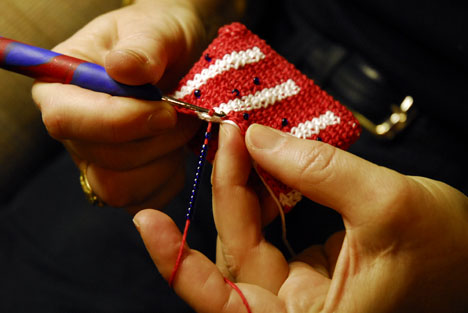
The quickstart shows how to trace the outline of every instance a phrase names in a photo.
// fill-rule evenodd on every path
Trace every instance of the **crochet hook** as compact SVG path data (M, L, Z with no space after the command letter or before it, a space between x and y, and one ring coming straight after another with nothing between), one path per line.
M61 54L45 49L33 46L0 36L0 68L25 75L42 81L76 85L93 91L106 93L115 96L131 97L140 99L156 101L162 100L174 105L201 113L209 113L208 109L185 102L163 95L160 89L153 85L149 84L136 86L132 86L120 83L114 80L106 73L105 68L99 65L73 57ZM221 113L213 113L221 118L225 115Z

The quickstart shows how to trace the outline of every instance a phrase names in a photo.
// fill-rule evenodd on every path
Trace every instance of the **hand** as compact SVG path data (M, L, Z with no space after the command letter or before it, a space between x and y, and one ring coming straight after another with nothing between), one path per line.
M83 89L75 86L37 82L32 89L33 97L42 113L43 120L50 135L63 142L80 169L85 170L93 191L107 204L118 207L128 206L133 211L149 206L159 208L171 199L183 185L184 172L183 167L184 145L197 132L199 121L190 117L178 115L172 106L163 102L153 102L112 96ZM104 65L110 76L120 82L131 85L155 83L164 90L171 88L190 66L207 40L204 12L211 8L208 4L218 0L193 1L175 0L141 0L134 4L101 16L91 22L73 36L53 49L59 52Z
M253 312L466 312L468 305L466 294L468 286L468 200L466 196L443 183L420 177L409 177L371 163L321 142L299 140L286 134L255 124L248 129L245 140L247 151L239 134L235 129L223 126L212 178L215 222L219 233L218 242L217 267L198 252L186 246L182 263L175 281L174 290L198 312L246 312L238 294L222 280L224 275L236 282L246 297ZM261 210L257 197L247 184L250 168L249 154L263 168L288 185L295 188L311 199L336 210L342 214L346 231L335 234L322 246L311 246L288 263L276 248L265 241L261 231ZM147 248L161 274L167 279L173 269L181 236L173 222L161 212L146 210L137 214L134 219Z

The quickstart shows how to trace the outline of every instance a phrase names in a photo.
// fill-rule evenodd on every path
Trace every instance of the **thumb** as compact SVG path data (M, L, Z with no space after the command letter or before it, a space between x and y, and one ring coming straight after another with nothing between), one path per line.
M394 206L401 203L414 187L407 177L389 169L378 166L349 153L325 143L316 141L299 139L288 134L261 125L251 125L246 134L246 145L253 159L264 169L276 178L289 186L298 190L304 195L314 201L338 211L350 226L371 221L381 220L382 216L390 215Z
M167 62L167 39L160 35L156 36L157 32L149 25L141 25L137 24L127 28L119 35L119 39L113 48L105 57L105 68L109 75L116 80L122 83L130 85L139 85L147 83L155 83L160 79L166 68ZM139 26L142 29L136 30Z
M115 15L115 36L112 47L105 58L105 67L110 76L122 83L133 85L158 82L168 66L184 64L195 44L203 35L202 25L195 13L188 5L182 2L170 1L158 1L154 2L141 2L122 9L119 15Z

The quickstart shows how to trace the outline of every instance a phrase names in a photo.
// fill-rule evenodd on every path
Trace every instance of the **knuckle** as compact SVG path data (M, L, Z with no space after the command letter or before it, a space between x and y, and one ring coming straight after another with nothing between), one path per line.
M33 86L33 98L41 112L42 118L43 123L51 137L58 140L65 139L67 138L66 130L66 126L68 122L68 114L64 111L64 107L59 100L55 93L50 91L46 93L43 90L44 86L38 85ZM39 90L42 90L40 93Z
M398 177L395 182L388 186L386 193L387 193L386 204L385 206L389 206L396 205L400 207L405 207L409 205L411 201L413 192L412 193L412 189L411 182L403 177L400 178L398 174Z
M43 112L42 117L43 123L47 130L47 131L51 137L58 140L65 139L66 139L66 135L65 133L64 126L66 122L63 116L60 114L53 112L46 112L48 113Z
M122 207L141 206L147 204L154 208L161 207L169 202L182 188L184 184L185 170L180 161L183 157L177 155L171 155L166 158L147 165L133 169L125 170L104 169L99 166L95 167L94 178L98 195L104 202L114 207Z
M415 182L402 175L396 175L391 184L387 185L385 188L384 193L380 193L381 197L379 205L379 211L382 218L380 219L391 229L399 229L403 230L416 225L419 220L423 220L422 215L424 212L418 209L421 205L421 197Z
M129 140L128 135L129 126L131 126L135 118L134 114L127 112L124 114L115 112L107 116L105 120L103 120L103 125L100 127L106 132L106 136L109 142L116 143L120 143ZM122 100L117 97L109 97L105 99L109 102L109 107L123 107L124 103Z
M222 251L226 269L231 276L235 278L239 276L241 269L241 264L240 266L237 256L236 258L237 253L232 253L231 249L229 249L225 246L223 245Z
M107 179L105 183L101 184L99 187L99 197L107 204L113 207L125 207L135 203L135 199L131 194L125 184L121 184L117 179Z
M138 154L139 149L136 145L128 144L130 145L116 144L82 144L78 146L83 149L81 149L83 157L91 163L94 163L103 168L116 171L127 171L136 168L153 160L148 156L142 156Z
M122 127L120 122L119 124L119 121L110 121L107 126L108 138L109 142L116 143L123 141L122 138L121 131ZM102 125L105 126L102 128L105 128L106 125Z
M146 136L146 133L142 134L142 126L147 118L147 113L131 99L130 99L103 94L98 98L96 97L97 105L102 108L112 108L112 110L108 110L104 115L101 111L95 112L93 116L89 116L87 121L87 127L93 130L96 135L109 143L122 143L134 140L142 139L141 137Z
M298 185L301 190L307 190L310 186L319 184L325 181L334 175L333 168L333 163L335 162L336 148L333 147L327 144L319 144L302 151L298 158Z
M214 166L212 171L211 180L211 187L213 195L223 195L223 193L228 192L232 185L229 184L230 182L226 180L225 175L219 171L217 167L215 166Z
M103 168L111 170L129 170L132 166L129 161L122 157L122 153L117 150L117 151L111 147L107 146L97 145L97 146L90 148L87 153L87 159L92 163L94 163Z

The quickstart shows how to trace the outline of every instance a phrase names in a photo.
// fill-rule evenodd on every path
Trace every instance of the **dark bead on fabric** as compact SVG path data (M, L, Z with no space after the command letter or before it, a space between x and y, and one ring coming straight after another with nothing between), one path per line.
M288 125L288 123L289 123L287 118L283 118L281 122L281 125L284 127Z
M200 98L201 96L201 90L197 89L194 91L194 94L196 98Z
M255 85L260 85L260 81L259 77L254 77L253 81Z
M248 113L244 113L243 115L243 119L246 120L250 119L249 118L249 114Z

